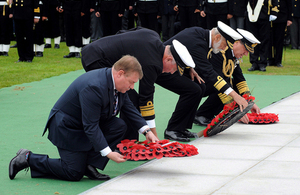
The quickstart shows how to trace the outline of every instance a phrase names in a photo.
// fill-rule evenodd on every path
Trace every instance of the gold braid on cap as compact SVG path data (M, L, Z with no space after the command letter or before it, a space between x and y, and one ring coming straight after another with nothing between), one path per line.
M255 43L250 46L246 45L248 44L246 43L244 44L247 50L252 53L254 52L254 47L258 44L256 43Z

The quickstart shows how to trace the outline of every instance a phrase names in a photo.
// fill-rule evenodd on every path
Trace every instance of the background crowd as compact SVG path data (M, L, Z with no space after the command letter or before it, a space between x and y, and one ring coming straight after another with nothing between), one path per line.
M265 72L267 65L282 67L282 53L283 47L291 44L291 49L300 49L300 3L296 0L185 0L25 0L21 1L15 0L0 0L0 9L2 13L0 17L0 55L8 56L10 41L16 39L18 48L19 62L32 62L34 57L43 57L44 48L52 48L51 39L55 40L53 47L59 50L61 41L65 40L70 52L63 58L80 57L82 47L102 37L115 34L120 30L125 30L140 26L153 30L161 35L162 41L166 41L183 29L195 26L210 29L217 26L217 21L221 21L235 29L246 29L259 39L261 43L250 57L251 67L249 71L259 70ZM257 19L253 20L252 16L257 14Z

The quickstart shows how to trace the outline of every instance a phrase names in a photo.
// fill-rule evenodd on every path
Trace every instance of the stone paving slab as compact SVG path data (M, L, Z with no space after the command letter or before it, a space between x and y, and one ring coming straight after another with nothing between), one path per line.
M247 125L239 123L235 124L223 132L215 136L207 138L202 137L189 143L198 147L199 154L191 157L173 158L165 158L153 160L142 165L129 172L124 174L82 193L85 195L104 194L108 195L119 194L117 195L129 194L133 195L138 194L174 195L179 194L192 195L211 194L215 195L234 194L262 194L266 195L271 194L298 194L300 190L300 97L300 93L296 93L261 110L265 113L274 113L279 114L279 122L274 124L254 125Z

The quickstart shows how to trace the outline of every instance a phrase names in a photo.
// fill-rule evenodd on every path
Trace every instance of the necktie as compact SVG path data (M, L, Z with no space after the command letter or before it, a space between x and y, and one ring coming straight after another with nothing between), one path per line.
M114 117L117 113L118 109L118 92L115 88L114 93L114 110L113 115Z

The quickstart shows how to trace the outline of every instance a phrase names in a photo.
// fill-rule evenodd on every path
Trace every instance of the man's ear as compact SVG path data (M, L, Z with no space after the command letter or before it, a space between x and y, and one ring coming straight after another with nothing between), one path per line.
M124 74L125 74L124 70L119 70L117 73L117 77L119 78Z
M216 35L215 36L215 42L218 43L216 42L220 41L221 37L221 36L222 35L218 34Z

